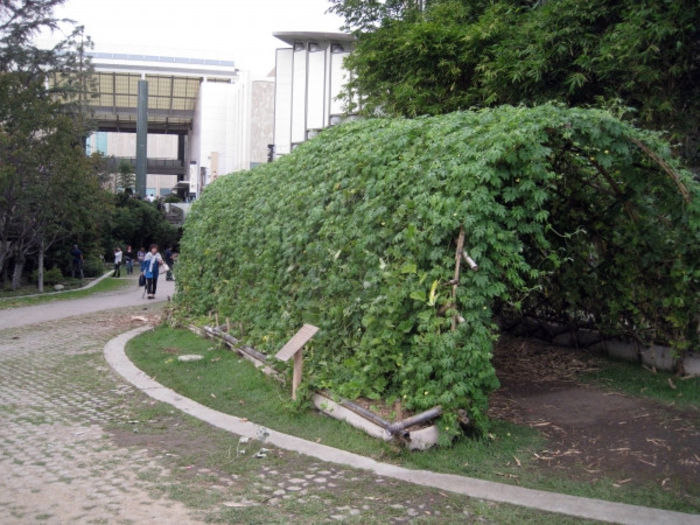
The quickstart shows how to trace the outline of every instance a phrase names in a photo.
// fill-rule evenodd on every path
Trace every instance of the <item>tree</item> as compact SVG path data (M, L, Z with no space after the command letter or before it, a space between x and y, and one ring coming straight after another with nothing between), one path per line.
M358 39L356 48L345 63L355 73L349 87L363 96L363 112L410 116L444 113L460 109L508 104L537 104L557 99L571 106L630 107L636 112L632 116L644 127L667 131L680 154L693 166L700 165L699 143L700 87L696 80L700 74L697 58L700 53L700 5L690 0L645 2L602 0L560 0L555 2L516 0L431 0L423 11L410 2L359 2L355 0L333 0L331 10L344 16L349 27L355 28Z
M332 4L330 11L334 12L345 19L345 29L358 29L364 31L370 31L388 21L404 19L415 12L421 12L430 0L387 0L383 1L373 0L330 0Z
M126 193L133 195L135 186L135 174L130 163L124 160L121 160L118 166L118 184L122 189Z
M93 238L98 232L96 227L107 208L105 192L100 188L99 181L94 175L91 159L85 156L79 137L72 136L75 130L69 118L62 123L68 128L54 134L43 145L50 149L43 157L47 160L38 173L39 178L36 192L33 196L36 211L33 215L34 235L32 239L37 257L38 280L37 284L39 291L43 291L44 255L55 243L64 241L80 232L85 238L87 232L92 232Z
M43 288L43 259L47 249L56 242L76 232L76 221L94 225L100 208L96 198L96 178L93 173L94 164L86 159L82 145L90 125L85 116L85 93L90 71L83 49L91 43L82 37L82 28L77 28L65 39L50 50L39 49L31 44L32 36L42 28L56 29L61 21L52 17L52 9L63 0L11 0L0 5L0 156L3 160L0 170L0 267L4 269L11 259L13 263L13 287L17 288L28 257L36 256L38 260L39 289Z
M109 254L116 244L122 246L128 244L137 247L142 246L146 247L153 243L164 246L177 244L179 236L178 230L167 222L162 212L151 203L133 198L124 192L114 196L114 210L110 216L108 224L109 232L103 236L103 251Z

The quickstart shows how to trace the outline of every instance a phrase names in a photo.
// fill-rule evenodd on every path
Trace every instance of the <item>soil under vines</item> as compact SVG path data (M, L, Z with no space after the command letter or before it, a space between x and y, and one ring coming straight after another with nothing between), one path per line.
M601 358L582 352L554 347L535 340L503 336L495 349L494 362L501 387L491 395L489 416L536 428L547 439L547 448L536 455L537 461L566 476L594 481L602 477L617 479L619 484L652 482L663 488L672 481L690 488L697 487L700 479L700 410L696 407L679 408L648 399L626 395L604 388L585 384L577 380L579 374L605 364Z

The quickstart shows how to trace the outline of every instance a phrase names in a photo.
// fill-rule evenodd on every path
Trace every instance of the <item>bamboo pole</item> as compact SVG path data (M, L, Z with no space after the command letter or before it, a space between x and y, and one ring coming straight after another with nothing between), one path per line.
M629 140L633 143L649 156L653 160L669 175L678 188L678 189L686 203L690 203L691 199L690 193L688 189L682 181L680 177L667 162L654 152L642 142L634 137L630 137Z
M387 429L391 434L396 434L411 426L425 422L434 419L442 414L442 409L440 405L433 407L433 408L400 421L390 425Z
M463 250L465 236L464 227L460 225L460 230L458 238L455 259L455 264L454 283L452 287L452 302L455 308L457 307L457 289L460 277L461 269L462 252ZM457 324L457 317L453 315L452 324L452 331L456 330Z

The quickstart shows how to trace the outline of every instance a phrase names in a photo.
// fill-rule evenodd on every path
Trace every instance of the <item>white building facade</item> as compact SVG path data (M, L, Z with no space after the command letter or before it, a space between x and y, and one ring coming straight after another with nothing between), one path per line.
M96 73L96 97L92 103L100 131L88 139L88 153L95 151L120 159L134 159L136 152L137 85L144 80L148 83L147 195L165 196L173 191L195 199L204 187L222 175L251 168L289 153L297 145L312 137L322 129L340 122L348 116L346 85L350 77L342 62L352 49L355 37L342 33L302 32L282 32L273 35L289 46L276 49L275 71L265 78L251 78L250 74L236 69L233 62L213 60L154 56L96 53L92 58Z
M153 56L95 53L92 59L95 67L96 91L92 102L99 131L88 140L88 152L97 151L109 156L128 159L135 157L136 141L137 85L140 79L148 82L148 129L147 152L149 169L146 192L150 195L163 196L174 190L191 197L196 197L204 187L222 174L248 169L267 160L268 145L273 142L274 78L252 80L248 73L237 70L232 62L214 60ZM155 174L149 170L163 168Z
M343 64L343 60L352 50L354 37L343 33L301 32L280 32L273 35L290 46L276 50L274 125L274 157L277 158L290 152L297 145L312 137L322 129L338 123L347 115L346 100L341 99L350 76Z

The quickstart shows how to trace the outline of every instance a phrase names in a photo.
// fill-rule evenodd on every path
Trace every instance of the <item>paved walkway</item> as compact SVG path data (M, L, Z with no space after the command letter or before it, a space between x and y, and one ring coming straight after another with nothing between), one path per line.
M22 309L32 317L18 320L19 327L0 330L0 521L3 525L35 523L196 523L187 508L179 502L153 496L144 476L152 471L167 476L167 470L144 449L134 450L115 444L105 429L109 425L129 417L129 405L139 394L132 387L114 379L100 354L105 340L128 328L128 320L115 324L115 317L131 317L126 311L91 312L75 318L25 326L30 322L47 317L57 318L56 306L62 306L64 315L77 311L63 302L59 305L52 303L45 316L41 306ZM7 327L6 310L2 310L0 314ZM132 313L150 314L140 307ZM93 307L100 307L100 298Z
M49 303L25 309L12 322L0 311L5 326L0 331L0 524L7 525L34 523L174 523L181 524L215 522L240 523L345 523L370 524L405 523L419 519L425 523L477 522L482 523L521 523L544 515L520 509L497 506L328 463L224 432L151 399L116 375L104 361L103 349L108 341L141 323L131 319L134 314L155 319L163 307L141 298L136 286L115 293L93 295L90 299ZM102 310L122 304L132 307Z
M0 330L13 327L18 327L76 316L117 308L146 305L147 303L165 301L174 294L175 289L174 282L159 278L157 289L156 299L150 300L143 297L143 289L137 286L137 277L129 277L128 280L133 281L133 286L129 289L121 289L108 292L94 294L83 298L63 301L56 301L30 306L0 310Z
M211 520L240 523L359 523L446 522L513 523L530 522L547 516L507 505L493 505L461 494L622 523L700 523L698 516L575 498L464 478L405 469L272 431L235 417L221 414L182 397L153 382L138 370L125 371L131 363L119 356L124 343L133 333L132 315L158 316L159 306L142 298L138 287L77 299L0 312L0 506L0 524L50 523L200 523ZM142 391L228 432L204 425L143 395ZM118 378L104 361L103 350L119 372L137 381L138 388ZM568 517L549 517L551 523L574 523ZM160 301L169 294L163 285Z

